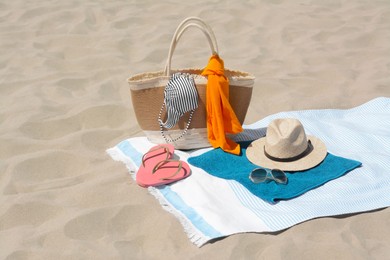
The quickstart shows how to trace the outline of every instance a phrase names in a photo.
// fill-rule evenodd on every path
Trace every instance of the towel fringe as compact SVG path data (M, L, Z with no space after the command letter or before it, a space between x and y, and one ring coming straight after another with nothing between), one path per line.
M134 181L136 177L135 175L136 171L137 170L133 161L128 158L130 157L125 156L117 147L113 147L108 149L107 148L106 153L115 161L116 161L124 163L132 178L133 178Z
M172 214L178 219L180 223L183 227L186 234L192 243L199 247L200 247L207 243L212 238L206 237L197 230L188 219L187 219L168 202L161 193L158 188L152 187L148 188L149 193L153 195L159 202L163 209ZM117 147L113 147L106 150L107 154L112 157L113 161L119 161L125 164L125 165L128 170L131 177L135 180L136 173L137 167L136 169L135 163L122 153Z
M192 243L193 243L197 246L200 247L207 243L212 238L206 237L197 230L187 218L186 218L169 203L164 197L159 190L159 188L151 187L149 187L148 190L159 202L163 209L172 214L177 218L183 227L186 234Z

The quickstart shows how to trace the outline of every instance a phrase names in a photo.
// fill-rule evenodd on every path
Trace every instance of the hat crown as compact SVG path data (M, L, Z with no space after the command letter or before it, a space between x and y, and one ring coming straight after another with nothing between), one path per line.
M302 124L296 119L288 118L286 119L277 119L271 122L267 130L265 146L264 148L267 153L272 156L278 158L290 158L298 155L304 152L307 148L308 144L306 135Z

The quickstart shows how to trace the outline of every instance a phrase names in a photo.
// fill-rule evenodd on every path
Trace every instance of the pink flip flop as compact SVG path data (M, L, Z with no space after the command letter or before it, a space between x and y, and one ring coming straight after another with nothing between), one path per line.
M140 184L138 180L140 177L142 180L142 174L146 172L152 172L155 165L159 162L165 160L171 159L173 155L174 151L174 149L173 145L167 144L161 144L153 147L149 149L150 150L143 155L141 164L136 175L136 179L137 183L141 186L143 186L141 182Z
M142 159L142 163L140 166L136 176L136 180L138 184L143 187L153 186L157 186L174 182L187 177L190 175L190 167L186 162L177 160L172 160L174 149L173 145L165 144L153 147L146 153L144 155Z
M176 160L168 159L169 160L164 160L157 163L151 172L147 171L142 171L137 173L137 181L140 186L144 187L166 185L178 181L185 178L189 176L191 172L189 165L185 162L180 160Z

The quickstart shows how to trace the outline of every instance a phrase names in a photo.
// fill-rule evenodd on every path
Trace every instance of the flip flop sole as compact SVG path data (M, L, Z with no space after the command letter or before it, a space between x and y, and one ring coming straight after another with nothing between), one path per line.
M172 158L174 153L174 146L169 144L161 144L163 145L158 145L154 146L147 151L143 156L141 165L140 165L136 175L136 181L140 186L144 186L142 184L144 177L145 175L146 177L149 173L151 174L156 164L162 161ZM167 156L167 152L168 150L168 154Z
M187 177L191 174L191 170L189 165L183 161L171 161L164 163L164 165L158 168L154 173L150 172L146 172L142 171L138 179L137 183L142 187L157 186L169 184L183 179ZM181 168L178 172L180 162L181 164Z

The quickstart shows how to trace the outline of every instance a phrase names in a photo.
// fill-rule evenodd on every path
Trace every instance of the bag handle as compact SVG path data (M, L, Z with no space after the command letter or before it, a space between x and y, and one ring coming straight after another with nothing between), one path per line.
M176 30L172 39L171 44L169 50L168 57L164 72L165 76L170 76L171 72L171 60L177 44L182 35L187 29L191 27L195 27L201 30L207 38L212 54L218 54L218 47L216 39L214 34L211 28L201 19L197 17L188 17L180 23Z

